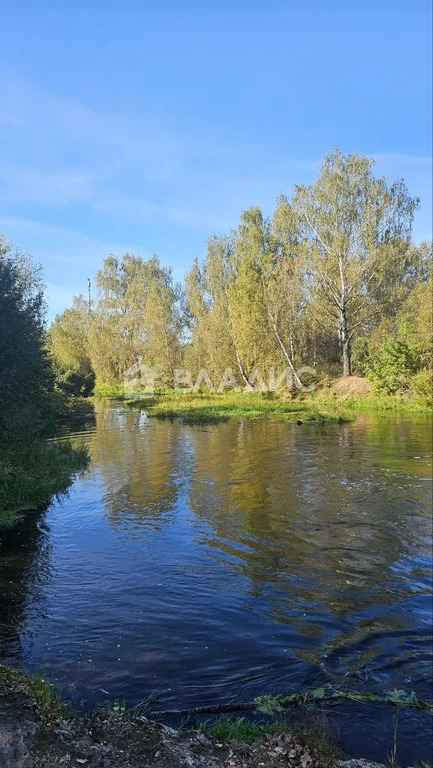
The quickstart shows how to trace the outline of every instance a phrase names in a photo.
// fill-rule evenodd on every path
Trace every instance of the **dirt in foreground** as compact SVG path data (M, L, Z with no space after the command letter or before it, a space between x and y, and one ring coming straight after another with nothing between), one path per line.
M144 717L126 718L110 711L101 711L85 717L59 716L58 703L36 696L26 677L4 667L0 667L0 768L56 768L60 766L94 768L317 768L329 768L337 764L337 760L321 756L316 749L311 749L289 734L264 737L261 741L251 745L230 742L220 743L194 731L178 731L149 721ZM338 762L347 768L366 766L373 768L373 764L362 761Z

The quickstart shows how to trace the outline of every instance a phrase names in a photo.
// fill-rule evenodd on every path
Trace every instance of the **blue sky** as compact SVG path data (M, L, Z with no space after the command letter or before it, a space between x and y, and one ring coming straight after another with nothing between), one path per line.
M180 280L195 255L203 256L208 235L235 227L241 210L257 203L269 214L278 194L315 178L323 154L338 144L345 152L356 151L375 156L378 173L406 179L411 193L423 199L415 223L415 240L431 238L431 4L422 0L376 0L256 2L109 2L83 2L38 3L2 3L0 34L0 232L43 264L51 316L67 307L74 294L86 291L86 278L93 277L106 254L133 251L146 257L156 252Z

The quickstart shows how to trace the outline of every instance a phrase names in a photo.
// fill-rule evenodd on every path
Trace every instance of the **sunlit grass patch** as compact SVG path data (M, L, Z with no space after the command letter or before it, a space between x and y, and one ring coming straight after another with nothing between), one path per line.
M349 413L354 413L366 411L390 411L402 413L432 413L433 410L430 398L422 396L403 397L403 396L380 394L375 394L363 396L349 396L343 397L333 394L328 391L323 391L312 394L312 400L318 409L326 411L328 409L332 410L338 407L342 407Z
M231 418L257 418L270 417L287 421L349 421L351 417L346 409L338 404L331 408L329 404L322 410L308 400L295 399L287 400L280 398L272 392L211 393L169 392L158 393L153 396L129 401L129 405L144 408L149 416L168 419L178 418L187 423L196 424L224 422Z

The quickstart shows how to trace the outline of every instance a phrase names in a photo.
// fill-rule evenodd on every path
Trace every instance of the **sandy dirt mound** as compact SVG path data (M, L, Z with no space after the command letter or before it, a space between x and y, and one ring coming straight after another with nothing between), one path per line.
M339 395L343 397L362 397L372 395L372 386L368 380L362 377L353 375L339 378L331 385L331 392Z

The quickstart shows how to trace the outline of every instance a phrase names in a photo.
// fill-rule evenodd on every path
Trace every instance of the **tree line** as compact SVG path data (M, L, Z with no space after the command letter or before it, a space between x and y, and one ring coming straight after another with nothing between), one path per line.
M172 386L174 371L181 366L196 374L204 367L213 378L220 378L227 367L235 371L241 384L249 387L251 370L288 367L295 378L299 365L313 366L320 378L366 374L377 387L393 394L414 386L423 394L429 387L432 358L431 327L432 243L413 244L412 237L413 218L420 201L410 196L403 180L392 182L374 175L374 160L358 154L345 155L338 149L325 155L317 178L312 184L295 186L291 196L280 195L270 218L257 205L242 212L237 228L225 234L210 236L203 260L195 259L181 286L174 283L171 270L162 266L156 256L146 260L131 254L106 258L96 278L97 296L90 303L82 295L74 299L73 306L58 316L47 333L47 345L60 387L72 393L114 392L121 386L123 372L138 361L158 372L161 385Z

